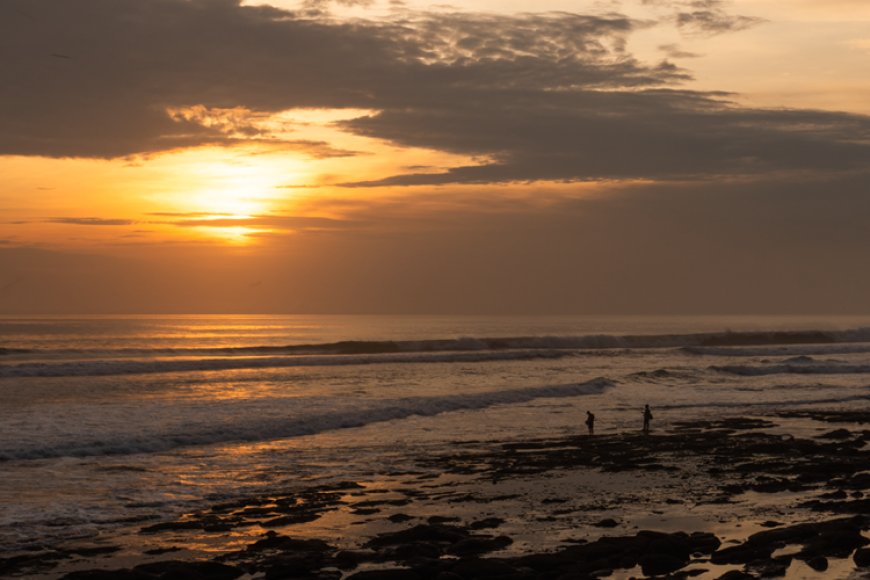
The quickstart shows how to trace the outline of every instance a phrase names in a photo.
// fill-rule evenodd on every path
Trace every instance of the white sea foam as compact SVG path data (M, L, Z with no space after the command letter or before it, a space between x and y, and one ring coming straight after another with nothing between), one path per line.
M855 353L870 352L870 328L864 327L849 330L761 331L674 334L626 335L536 336L493 338L468 337L455 339L388 341L342 341L329 343L276 346L251 346L208 348L108 348L41 350L6 350L17 354L12 359L20 362L0 364L0 377L37 377L90 376L266 368L395 363L473 362L554 358L571 354L595 354L597 350L683 348L687 353L726 356L774 356L778 354Z
M0 365L0 377L70 377L204 371L321 366L344 366L353 365L415 363L445 363L526 360L538 358L558 358L570 355L564 351L546 350L520 351L423 353L400 354L294 356L272 357L243 357L188 359L109 360L87 360L56 362L38 362Z
M750 409L754 407L783 407L782 400L742 401L716 400L709 400L705 402L673 404L661 404L656 408L672 410L695 408L735 408ZM797 406L841 404L859 401L870 401L870 394L855 394L833 397L791 398L788 403L789 407Z
M309 435L340 429L361 427L369 424L418 416L432 416L453 411L482 409L503 404L516 404L543 398L573 397L601 393L614 384L610 380L600 378L582 383L513 389L470 394L461 394L433 397L408 397L397 399L377 400L374 404L335 412L321 412L305 413L283 418L250 417L242 413L242 419L216 424L209 419L175 430L153 431L145 435L128 432L123 435L96 439L89 433L84 433L77 439L68 435L47 445L27 445L17 448L0 449L0 460L34 459L164 452L182 447L223 443L264 441Z

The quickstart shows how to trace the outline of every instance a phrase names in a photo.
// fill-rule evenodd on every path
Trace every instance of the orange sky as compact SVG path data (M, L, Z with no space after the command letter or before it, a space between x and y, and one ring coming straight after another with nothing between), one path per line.
M237 2L233 0L85 0L73 6L59 0L12 0L0 8L0 38L9 65L2 68L0 129L0 312L772 312L867 312L870 277L853 269L870 240L866 195L870 124L870 9L865 2L793 0L470 1L456 7L420 2Z

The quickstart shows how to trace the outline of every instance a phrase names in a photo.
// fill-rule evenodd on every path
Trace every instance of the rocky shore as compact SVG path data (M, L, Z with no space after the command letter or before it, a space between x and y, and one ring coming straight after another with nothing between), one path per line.
M265 578L399 580L643 578L752 578L799 577L870 578L870 411L786 411L765 416L673 423L660 432L579 436L512 442L467 441L448 451L419 458L414 472L388 473L375 481L333 482L280 493L222 501L174 519L141 523L130 535L91 545L66 545L31 553L0 557L0 576L39 576L77 580L106 579L206 579Z

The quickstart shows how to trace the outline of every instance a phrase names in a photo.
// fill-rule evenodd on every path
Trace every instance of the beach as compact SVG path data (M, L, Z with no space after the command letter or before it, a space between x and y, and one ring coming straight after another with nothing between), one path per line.
M408 578L768 578L867 578L870 409L866 380L870 347L860 320L681 321L608 322L575 319L382 321L304 321L289 319L144 321L90 321L70 339L70 321L5 321L3 348L14 349L0 361L5 413L0 450L3 459L0 575L54 578ZM643 404L653 407L652 430L641 433ZM595 435L583 424L586 409L596 413Z

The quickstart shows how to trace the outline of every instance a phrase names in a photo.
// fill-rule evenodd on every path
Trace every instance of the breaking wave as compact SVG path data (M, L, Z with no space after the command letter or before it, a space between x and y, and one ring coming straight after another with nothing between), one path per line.
M0 365L0 377L45 377L94 376L206 371L322 366L338 366L395 363L447 363L525 360L547 358L551 359L569 356L569 352L552 350L534 351L520 351L494 352L408 354L353 356L327 356L239 357L192 359L118 360L85 360L70 362L44 363L24 363L12 365Z
M276 346L246 346L217 348L89 349L46 350L0 349L0 354L23 354L25 362L0 364L0 377L20 377L87 376L244 369L279 367L345 365L388 363L478 362L558 357L622 349L661 349L678 348L693 354L739 356L870 352L870 326L849 330L762 331L680 334L631 335L533 336L497 338L471 338L395 341L342 341L329 343Z
M297 437L342 429L362 427L374 423L408 418L414 416L432 416L448 412L466 410L479 410L498 405L523 403L542 398L559 398L598 394L613 386L614 382L603 378L597 378L583 383L522 388L482 393L424 397L410 397L380 401L376 407L331 412L303 414L299 416L268 420L250 418L236 422L216 424L212 421L186 427L182 430L118 437L72 441L65 437L63 441L49 446L0 450L0 461L65 457L80 457L164 452L183 447L227 443L254 442Z
M665 409L669 410L695 408L734 408L757 407L784 407L784 402L777 400L775 401L757 401L753 402L739 401L710 401L695 403L662 404L657 406L660 409ZM870 394L854 395L832 397L788 400L788 407L808 405L831 404L840 404L855 401L870 401Z
M870 326L847 330L762 331L730 331L706 333L676 334L626 335L532 336L483 338L467 337L451 339L405 340L354 340L315 344L280 345L198 348L170 348L142 349L134 348L92 351L103 355L130 356L257 356L282 355L346 355L526 349L607 349L630 348L693 348L846 343L870 342ZM35 352L31 350L8 348L0 348L0 354ZM55 354L88 354L87 350L50 351ZM700 355L715 351L698 350Z
M741 347L707 347L699 346L685 347L681 349L685 353L694 355L732 357L767 357L813 355L834 355L870 353L870 344L855 343L857 344L816 344L777 346Z
M852 364L830 361L818 362L808 357L799 357L779 364L763 365L733 365L711 366L710 370L743 376L762 376L780 374L822 375L827 374L863 374L870 373L870 364Z

